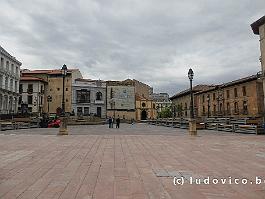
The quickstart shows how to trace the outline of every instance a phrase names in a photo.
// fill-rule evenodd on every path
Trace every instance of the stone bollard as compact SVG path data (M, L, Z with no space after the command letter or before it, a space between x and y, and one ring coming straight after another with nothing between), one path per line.
M61 121L58 134L56 135L68 135L67 124L67 117L64 116L60 118Z
M190 135L195 136L197 135L196 120L197 119L190 119L189 122L189 131Z

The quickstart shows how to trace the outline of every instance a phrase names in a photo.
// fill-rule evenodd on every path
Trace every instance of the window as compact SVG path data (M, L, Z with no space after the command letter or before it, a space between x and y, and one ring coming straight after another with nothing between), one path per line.
M205 115L205 106L203 106L203 115Z
M96 95L96 100L102 100L102 93L101 92L97 92Z
M89 107L84 107L84 115L87 116L89 115Z
M13 79L10 79L10 91L13 91Z
M60 88L57 88L57 91L60 91Z
M4 58L1 57L1 62L0 67L3 68L4 68Z
M246 96L246 87L244 86L243 85L242 90L243 96Z
M227 114L230 115L230 105L231 104L227 103Z
M248 114L248 108L247 101L243 101L243 114Z
M15 92L17 92L17 83L19 82L15 81Z
M19 75L19 71L17 65L16 67L16 75L18 76Z
M77 107L77 115L79 116L83 114L83 112L82 107Z
M14 73L14 64L11 64L11 73Z
M32 104L32 98L33 100L32 95L28 95L28 100L27 98L28 104Z
M6 77L5 80L5 88L7 91L8 87L8 77Z
M33 93L33 84L28 84L28 93Z
M234 112L237 113L239 112L238 103L236 101L234 104Z
M85 89L83 89L75 91L77 92L77 103L90 103L90 91L89 91Z
M187 103L185 103L185 116L187 116Z
M43 84L42 86L41 84L41 93L44 94Z
M114 96L114 93L113 88L111 88L110 93L110 98L111 100Z
M3 88L3 77L4 76L0 75L0 88Z
M68 91L68 88L66 88L66 91Z
M6 61L6 70L9 71L9 61Z
M214 105L213 110L215 116L216 113L216 105Z
M235 98L238 97L237 88L234 88L234 96Z
M20 94L23 93L23 84L19 84L19 92Z
M146 105L143 101L142 106L143 107L147 106Z
M231 98L230 97L230 91L228 90L226 91L227 99Z
M19 99L18 104L21 104L22 102L22 96L19 96Z
M203 104L205 101L205 97L206 96L202 95L202 100Z
M213 93L213 100L216 100L216 95L217 94Z

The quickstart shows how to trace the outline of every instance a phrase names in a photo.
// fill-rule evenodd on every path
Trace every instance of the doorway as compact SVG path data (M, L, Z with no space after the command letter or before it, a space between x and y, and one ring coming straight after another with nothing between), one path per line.
M146 110L142 110L141 115L141 120L146 120L147 118L147 114Z

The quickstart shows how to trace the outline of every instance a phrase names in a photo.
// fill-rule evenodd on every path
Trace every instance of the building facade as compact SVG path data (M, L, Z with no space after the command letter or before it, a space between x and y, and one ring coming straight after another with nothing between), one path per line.
M20 93L18 105L18 112L24 114L28 113L39 114L39 115L43 113L44 112L43 108L44 108L45 97L47 90L47 82L44 80L40 78L34 77L21 77L19 87L19 93Z
M63 85L63 75L61 70L57 69L53 70L23 70L20 74L24 77L35 77L40 78L47 82L47 92L45 92L44 98L43 112L48 113L48 112L53 114L58 113L59 113L62 107ZM71 113L73 109L72 108L72 83L73 85L75 79L82 78L82 76L79 70L77 69L68 69L65 79L65 112L67 113Z
M265 16L262 17L253 23L251 25L252 29L254 33L255 34L259 35L260 39L260 47L261 55L260 59L262 71L261 74L262 74L261 77L263 80L263 93L265 93ZM264 114L264 122L265 120L265 110L263 110ZM265 96L263 100L264 102L265 105Z
M198 114L199 117L231 117L235 118L250 117L262 117L264 107L263 102L263 86L262 82L256 74L251 76L247 77L230 82L222 84L210 89L199 92L195 94L197 100Z
M20 67L22 64L14 57L7 52L4 48L0 46L0 114L8 114L17 113L18 107L18 103L19 93L18 88L20 77Z
M73 84L72 87L72 107L73 111L72 112L76 115L81 116L79 115L90 116L96 116L102 118L106 118L106 83L105 81L97 80L79 79L75 79Z
M130 120L134 119L135 121L135 88L133 82L129 81L108 81L107 84L107 116L110 117L119 117L126 120Z
M153 90L150 86L137 80L127 79L123 81L107 81L107 115L110 117L119 117L126 120L135 120L139 121L142 119L156 118L156 112L151 95ZM144 107L142 106L143 102L146 106Z
M171 102L172 100L172 106L174 110L174 115L177 117L190 118L190 111L191 105L190 107L191 102L190 93L190 89L188 89L178 93L171 97L170 98ZM194 94L201 91L210 89L210 88L214 86L208 85L198 85L193 87L193 94ZM195 94L193 99L194 101L194 115L197 116L198 114L198 107L197 98Z
M169 96L168 93L153 93L152 96L152 98L155 103L155 105L157 113L159 113L167 108L171 108L172 103L170 99L169 100Z
M147 98L143 97L139 95L136 95L136 119L137 121L151 119L155 119L157 116L156 105L154 101Z

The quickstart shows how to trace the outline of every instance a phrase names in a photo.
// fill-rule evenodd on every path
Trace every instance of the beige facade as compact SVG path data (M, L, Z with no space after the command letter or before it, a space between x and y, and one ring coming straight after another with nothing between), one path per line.
M260 46L261 56L260 58L262 70L263 88L263 93L265 93L265 16L262 17L252 24L251 25L252 29L254 33L260 36ZM265 119L265 112L263 109L264 115L264 121ZM265 96L263 100L263 101L265 105Z
M35 77L40 78L42 79L48 83L45 89L44 101L43 108L43 112L47 113L49 108L49 113L57 113L58 109L62 108L63 89L62 91L63 85L63 78L62 71L60 70L32 70L34 71L27 70L23 70L21 74L25 77ZM65 112L69 112L68 113L72 112L72 83L73 85L75 79L83 77L78 69L69 69L65 78ZM49 95L52 99L51 102L46 101Z
M144 118L144 119L155 118L156 116L156 112L155 105L150 95L152 92L152 88L146 84L134 79L129 79L122 81L107 81L107 116L112 117L113 116L128 120L136 120L138 121ZM142 105L144 102L146 105L144 108Z
M176 117L190 118L190 102L191 104L190 90L188 89L183 91L182 91L171 97L170 98L172 102L172 105L176 111L175 116L176 114ZM213 86L205 85L198 85L193 87L193 93L199 92L200 91L207 90ZM197 116L198 114L197 98L195 94L193 99L194 101L194 115Z
M195 94L197 101L198 113L197 117L217 117L232 117L236 118L249 117L261 117L263 110L263 89L262 82L258 79L257 75L247 77L220 85L208 90L199 92Z
M137 96L136 99L136 119L137 121L151 119L155 119L157 116L156 105L154 101L140 96Z

